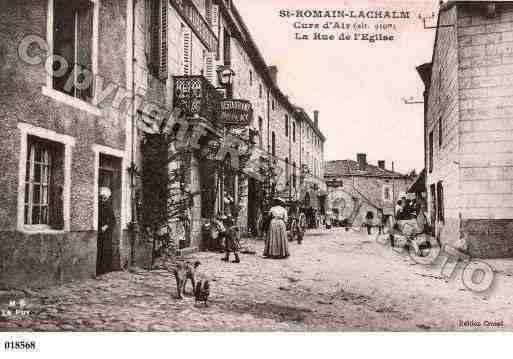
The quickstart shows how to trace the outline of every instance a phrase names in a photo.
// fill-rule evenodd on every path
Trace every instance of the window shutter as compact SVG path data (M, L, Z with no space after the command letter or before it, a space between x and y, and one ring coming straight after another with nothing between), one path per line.
M159 47L160 39L160 0L151 0L150 14L150 42L151 42L149 54L149 67L153 74L153 76L158 68L159 62L159 57L160 45Z
M184 27L183 30L183 75L187 76L192 74L191 73L192 59L191 60L192 54L192 44L191 33L189 29Z
M213 5L211 9L211 23L212 29L215 35L218 37L219 29L219 6L217 5Z
M219 10L219 6L217 5L212 5L212 21L211 23L212 29L217 38L219 39L219 15L220 17ZM220 58L219 48L215 49L213 49L216 53L216 60L219 60ZM219 45L219 40L218 43Z
M212 25L212 1L210 0L205 0L205 17L207 22L211 27Z
M167 78L167 74L168 42L168 0L161 0L161 25L160 52L159 75L160 79L164 79Z
M206 68L205 71L206 77L215 87L216 83L216 75L215 66L214 53L208 52L205 59L206 65L205 63Z

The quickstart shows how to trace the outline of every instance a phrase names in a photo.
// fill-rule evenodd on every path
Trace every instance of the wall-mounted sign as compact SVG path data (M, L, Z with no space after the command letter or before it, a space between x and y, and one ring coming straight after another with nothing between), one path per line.
M218 49L218 39L206 21L191 0L169 0L171 5L172 5L203 44L207 47L209 51L217 53Z
M221 122L225 124L232 125L248 126L251 123L253 110L250 102L246 100L227 99L220 101L219 111L219 115L218 117Z

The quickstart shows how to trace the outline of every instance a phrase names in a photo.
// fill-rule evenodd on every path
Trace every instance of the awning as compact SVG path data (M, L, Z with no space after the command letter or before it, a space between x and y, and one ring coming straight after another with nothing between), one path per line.
M410 187L407 192L410 193L422 193L426 191L426 171L424 168L422 171L415 181Z

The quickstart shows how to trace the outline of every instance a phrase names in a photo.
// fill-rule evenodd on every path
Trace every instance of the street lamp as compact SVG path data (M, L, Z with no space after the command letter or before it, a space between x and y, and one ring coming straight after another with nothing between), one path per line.
M217 69L217 73L218 81L222 88L226 89L227 97L227 98L231 98L232 96L232 90L233 78L235 75L235 73L230 67L226 66L221 66Z

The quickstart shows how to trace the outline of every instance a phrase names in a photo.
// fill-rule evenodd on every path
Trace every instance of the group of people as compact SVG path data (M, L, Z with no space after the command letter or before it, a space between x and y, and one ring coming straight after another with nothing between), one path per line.
M295 236L300 245L307 222L306 215L297 209L290 208L290 213L284 200L280 198L274 198L271 203L271 207L264 217L263 222L263 229L265 240L265 245L263 255L265 258L278 259L284 259L290 256L288 241ZM221 260L229 261L231 253L235 256L233 263L240 263L240 259L239 252L241 248L240 243L240 233L236 225L237 217L233 210L234 202L231 198L225 196L225 201L224 212L214 221L220 242L224 242L225 255ZM287 235L289 230L291 236Z
M402 196L400 200L397 201L395 208L394 214L396 220L406 220L414 218L420 213L421 209L421 203L415 199L407 199L406 196Z
M416 199L409 199L404 195L397 201L395 207L394 212L394 216L395 222L402 220L416 219L419 214L422 210L422 206L420 201ZM377 226L380 234L382 234L385 223L387 219L387 216L385 216L382 208L378 208L377 211L376 218L374 218L374 213L371 211L367 211L365 218L365 225L367 228L368 235L372 234L372 227Z

